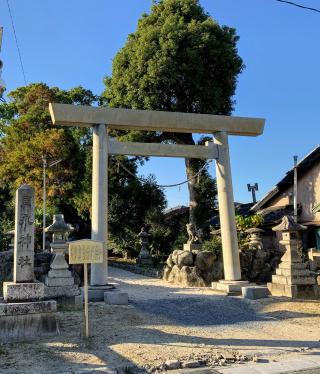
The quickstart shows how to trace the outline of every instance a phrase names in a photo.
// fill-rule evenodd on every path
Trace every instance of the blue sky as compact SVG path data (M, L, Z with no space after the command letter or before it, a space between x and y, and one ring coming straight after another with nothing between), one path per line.
M320 14L300 9L271 0L199 0L204 8L218 23L235 27L240 38L238 46L239 52L247 67L239 78L234 115L267 118L264 136L255 138L243 137L230 137L230 145L235 201L248 202L252 198L246 188L247 183L259 182L258 198L263 196L284 174L293 165L292 155L297 154L300 159L320 143L319 112L320 65ZM43 81L50 85L67 89L79 85L86 87L98 94L103 90L102 76L111 73L112 60L117 51L123 46L129 33L134 31L141 13L149 11L152 0L54 0L9 0L13 15L28 83ZM4 62L3 76L9 91L24 84L7 8L5 0L0 0L0 24L5 28L1 57ZM176 183L185 179L184 160L154 158L140 170L141 174L154 173L160 184ZM188 203L187 187L166 189L169 206ZM319 0L299 0L302 4L320 8ZM209 168L214 175L214 166Z

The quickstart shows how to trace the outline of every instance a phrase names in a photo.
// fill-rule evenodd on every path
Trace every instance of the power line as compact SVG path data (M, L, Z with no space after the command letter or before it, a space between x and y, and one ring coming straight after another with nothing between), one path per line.
M20 50L18 41L15 27L11 10L9 2L9 0L6 0L9 13L13 30L15 40L20 62L22 72L25 84L26 86L27 84L27 82L24 68L22 60L22 58Z
M158 187L163 188L168 188L180 186L187 183L192 180L198 177L202 172L208 165L208 164L213 161L212 160L205 162L205 163L195 175L188 179L182 182L177 183L168 185L158 185ZM133 173L127 168L123 165L120 160L117 160L118 164L119 165L129 174L142 182L146 182L147 181L146 179L142 177L138 177L137 175Z
M289 1L285 0L276 0L276 1L289 4L290 5L300 8L316 12L320 13L320 9L316 9L316 8L309 7L299 4Z

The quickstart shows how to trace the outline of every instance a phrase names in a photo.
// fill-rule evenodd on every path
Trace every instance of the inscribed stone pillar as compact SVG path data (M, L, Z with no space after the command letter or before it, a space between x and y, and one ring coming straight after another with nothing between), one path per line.
M219 146L219 155L216 161L216 178L218 194L218 198L220 222L223 253L224 273L226 281L236 281L241 280L240 260L239 256L237 235L235 217L234 203L232 183L230 160L229 154L228 135L224 130L220 132L216 132L214 138L214 143Z
M22 185L16 192L15 221L14 255L13 281L16 283L23 282L34 282L34 189L28 185Z
M90 286L102 286L107 284L108 272L108 264L106 238L107 238L107 209L108 203L107 196L108 161L107 144L107 129L106 125L101 124L99 125L93 126L93 154L92 177L92 224L91 239L103 242L104 246L104 262L100 264L91 264L91 273Z

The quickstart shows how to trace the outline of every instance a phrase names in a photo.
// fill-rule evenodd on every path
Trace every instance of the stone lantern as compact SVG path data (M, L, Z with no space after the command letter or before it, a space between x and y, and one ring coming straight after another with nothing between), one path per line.
M53 261L50 266L50 270L45 278L45 284L49 287L69 287L74 286L74 279L69 269L68 264L65 259L65 253L67 252L68 246L67 242L69 233L75 229L69 224L65 223L63 214L58 214L53 216L53 223L45 229L45 232L52 234L52 242L50 243L51 251L54 255Z
M284 216L280 224L272 228L273 231L278 231L282 232L282 239L279 243L285 245L286 251L281 260L281 262L276 270L276 274L272 276L272 282L268 284L268 289L273 296L286 296L292 298L307 298L312 299L319 298L320 294L315 278L307 268L298 252L298 246L300 241L297 239L299 231L308 229L306 227L295 222L294 217L290 216Z
M262 237L260 236L265 232L263 229L257 228L250 228L245 231L246 233L250 234L249 248L252 249L263 249Z
M148 234L144 226L142 228L139 234L138 233L139 240L140 238L141 249L136 262L139 264L144 265L151 265L152 263L152 259L148 250L149 244L149 240L150 234Z

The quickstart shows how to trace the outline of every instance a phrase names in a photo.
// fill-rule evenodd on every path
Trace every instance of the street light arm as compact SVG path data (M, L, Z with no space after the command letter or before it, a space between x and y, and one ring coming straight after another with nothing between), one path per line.
M62 161L62 159L60 159L55 161L54 161L47 165L47 167L51 167L55 165L56 165Z

